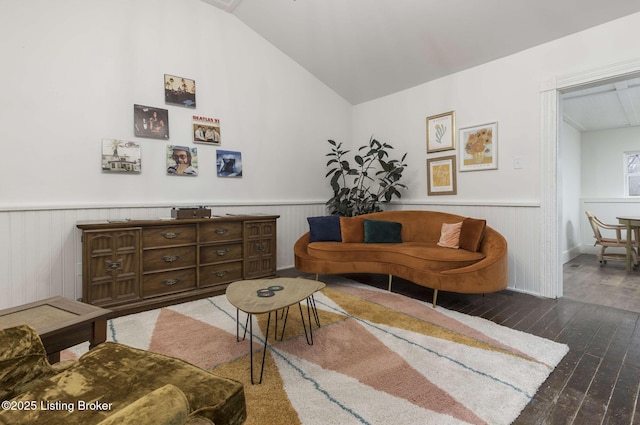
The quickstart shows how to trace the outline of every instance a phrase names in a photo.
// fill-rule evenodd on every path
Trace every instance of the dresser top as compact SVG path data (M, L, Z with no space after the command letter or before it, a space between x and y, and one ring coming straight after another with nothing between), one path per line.
M105 220L77 221L76 226L81 229L115 228L126 227L168 226L188 224L207 223L237 221L272 220L279 218L279 215L256 214L246 215L239 215L228 214L221 216L213 216L209 218L168 218L146 219L119 219Z

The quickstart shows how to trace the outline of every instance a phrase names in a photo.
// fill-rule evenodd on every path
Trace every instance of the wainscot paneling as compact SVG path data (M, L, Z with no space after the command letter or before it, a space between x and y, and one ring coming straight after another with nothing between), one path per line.
M397 209L404 209L431 210L452 213L467 217L482 218L487 220L487 224L501 233L508 242L509 278L509 288L516 291L539 295L545 294L540 278L541 256L539 232L540 220L540 209L539 204L534 202L526 203L493 202L470 204L455 203L415 202L404 202L393 207Z
M90 206L86 207L15 208L0 212L0 308L6 308L57 295L73 299L81 298L81 249L80 232L75 226L77 221L131 218L150 219L170 216L170 206L129 207ZM423 202L404 202L392 205L389 209L410 209L433 210L486 219L488 224L503 234L509 243L509 287L514 290L539 295L544 293L540 279L541 258L539 237L540 209L536 203L525 204L491 203L470 205ZM303 202L274 202L257 205L221 205L211 206L213 215L236 214L278 214L280 218L277 223L278 241L278 269L293 268L293 245L300 235L309 230L306 217L326 214L323 200Z
M76 227L77 221L133 218L140 219L151 219L170 216L170 206L130 207L101 207L84 207L16 208L0 211L0 309L14 306L57 295L73 299L82 298L81 233ZM293 268L293 244L304 232L308 231L307 217L325 214L324 202L309 201L301 203L265 203L258 205L221 205L211 206L213 215L236 214L276 214L281 216L277 222L278 269ZM201 201L193 205L203 205Z

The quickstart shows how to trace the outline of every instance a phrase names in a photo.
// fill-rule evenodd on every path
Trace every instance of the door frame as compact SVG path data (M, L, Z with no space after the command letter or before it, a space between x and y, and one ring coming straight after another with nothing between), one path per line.
M563 296L563 273L562 268L560 235L562 211L562 187L558 180L560 175L558 157L560 126L562 121L560 105L560 96L562 91L584 85L588 85L634 74L640 73L640 58L607 65L601 67L576 73L558 76L542 84L541 89L541 198L540 238L541 260L540 280L541 279L540 295L552 298L557 298Z

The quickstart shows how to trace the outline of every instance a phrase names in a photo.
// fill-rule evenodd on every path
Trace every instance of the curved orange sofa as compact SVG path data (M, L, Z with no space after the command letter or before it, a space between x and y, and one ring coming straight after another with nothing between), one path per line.
M451 224L463 221L465 217L441 212L411 211L389 211L362 215L357 218L398 222L402 224L401 236L403 243L378 243L310 242L310 232L305 233L294 245L295 267L301 272L320 274L378 273L389 275L389 291L393 275L397 276L422 286L434 289L433 304L435 308L438 290L460 293L489 293L506 289L508 282L508 253L507 240L498 232L486 225L477 252L460 249L445 248L437 245L440 238L443 223Z

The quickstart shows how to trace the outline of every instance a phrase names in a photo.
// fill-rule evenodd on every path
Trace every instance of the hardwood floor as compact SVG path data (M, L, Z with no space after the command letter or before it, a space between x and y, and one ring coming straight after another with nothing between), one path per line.
M565 265L565 290L571 297L606 302L624 309L572 299L568 296L557 299L547 299L510 291L505 291L484 295L470 295L441 292L438 296L438 306L484 318L505 326L567 344L570 350L553 372L514 424L576 424L640 424L640 407L637 402L640 383L640 297L633 282L640 288L640 271L627 275L623 263L610 263L601 269L594 256L581 256ZM392 291L425 301L432 301L433 291L395 277ZM387 276L360 274L346 277L383 289L387 289ZM298 276L315 277L291 270L279 273L284 276ZM636 304L633 312L633 297Z

